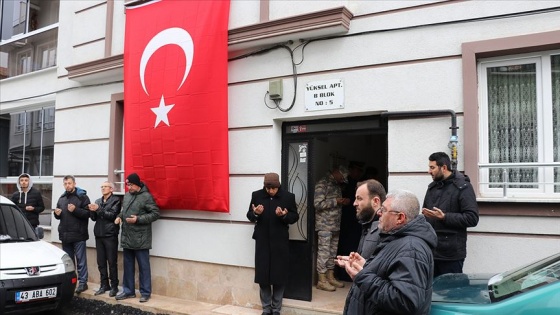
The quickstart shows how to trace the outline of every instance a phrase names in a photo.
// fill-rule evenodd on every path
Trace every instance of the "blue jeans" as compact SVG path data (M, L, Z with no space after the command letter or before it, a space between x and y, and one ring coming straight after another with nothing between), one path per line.
M86 241L78 241L80 242L68 243L62 243L62 247L63 251L67 253L74 262L75 260L75 265L77 266L78 278L80 284L87 284L88 278L87 260L86 249Z
M152 289L151 286L151 273L149 257L149 249L135 250L123 248L123 267L124 271L123 276L123 293L127 295L131 295L135 294L135 287L134 283L135 275L135 259L138 263L139 269L139 276L140 292L141 296L151 296Z

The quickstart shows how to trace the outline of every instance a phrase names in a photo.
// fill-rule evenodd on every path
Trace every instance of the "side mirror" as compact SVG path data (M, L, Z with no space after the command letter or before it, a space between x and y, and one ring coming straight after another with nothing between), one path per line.
M35 228L35 232L36 234L39 239L43 239L44 237L44 231L42 227L38 226Z

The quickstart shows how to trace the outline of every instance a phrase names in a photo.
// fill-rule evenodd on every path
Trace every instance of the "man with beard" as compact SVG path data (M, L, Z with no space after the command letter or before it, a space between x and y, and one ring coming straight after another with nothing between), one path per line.
M349 199L349 204L342 207L340 227L340 234L337 255L346 255L357 250L361 236L361 225L356 216L356 209L354 204L357 187L358 182L362 181L364 163L357 161L350 161L348 165L348 171L347 182L342 191L342 197ZM335 274L338 279L345 281L351 281L345 270L342 268L335 268Z
M367 260L372 255L379 241L378 217L377 214L386 198L386 192L382 184L376 180L371 179L358 183L355 198L354 205L356 209L356 218L362 225L361 229L362 231L357 252ZM349 256L337 256L337 265L343 268L345 267L345 261L348 261Z
M58 228L59 238L62 243L62 248L70 257L73 261L76 260L79 283L75 292L78 294L88 289L87 283L88 277L86 246L86 242L89 238L88 224L90 215L88 206L90 201L86 191L76 186L75 178L71 175L68 175L63 178L63 183L65 191L58 200L54 214L55 219L60 220Z
M40 191L33 187L33 182L29 174L23 172L18 178L17 187L18 191L14 192L11 198L12 202L16 204L26 216L28 220L35 229L39 224L39 214L44 211L45 207Z
M453 173L449 156L443 152L437 152L429 155L429 173L432 177L433 181L428 187L424 200L422 212L437 233L438 239L438 244L434 251L434 260L435 264L434 277L448 273L462 273L464 260L466 256L467 228L476 226L479 220L479 216L475 193L468 177L457 171Z
M425 315L429 314L431 302L433 273L433 258L432 249L437 245L437 237L433 229L423 216L419 214L420 206L418 200L414 194L408 191L400 190L389 194L378 213L380 217L378 227L380 231L380 241L373 254L367 261L357 253L351 253L349 260L345 262L346 270L353 280L353 284L347 296L343 314L350 315L398 314Z
M121 246L123 249L123 291L119 294L115 296L115 300L123 300L136 297L135 290L135 267L137 262L139 271L138 276L139 290L141 295L139 302L144 303L149 301L151 297L152 289L150 255L149 251L152 247L152 223L160 218L159 208L148 188L141 180L137 173L132 173L126 177L126 183L128 190L123 199L123 208L113 223L120 225L122 222L121 233Z

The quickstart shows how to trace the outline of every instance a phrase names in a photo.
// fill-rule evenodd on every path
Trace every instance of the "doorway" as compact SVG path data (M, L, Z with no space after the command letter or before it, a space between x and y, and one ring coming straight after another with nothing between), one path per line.
M298 222L290 227L290 277L285 293L286 298L311 301L312 288L316 280L315 264L316 238L314 228L315 212L313 204L315 182L327 174L334 165L347 166L351 163L359 163L363 171L359 179L350 182L354 185L357 181L369 178L378 179L387 189L387 122L379 116L367 116L338 119L331 119L283 123L282 147L282 183L288 183L286 189L295 194L300 218ZM357 247L359 240L359 226L355 218L355 209L351 205L344 208L341 226L340 244L347 248Z

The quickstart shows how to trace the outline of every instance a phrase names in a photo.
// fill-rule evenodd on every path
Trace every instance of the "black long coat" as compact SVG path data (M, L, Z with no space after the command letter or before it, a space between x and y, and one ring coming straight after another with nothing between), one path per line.
M254 230L253 237L256 241L255 258L255 283L266 285L270 285L275 284L282 285L287 283L289 268L289 236L288 225L296 222L299 218L295 199L295 195L280 188L275 197L270 197L264 188L253 192L247 216L250 221L256 223ZM282 209L286 208L288 212L284 217L278 217L274 212L279 205ZM252 205L258 206L260 203L264 208L264 212L257 216L252 209Z

